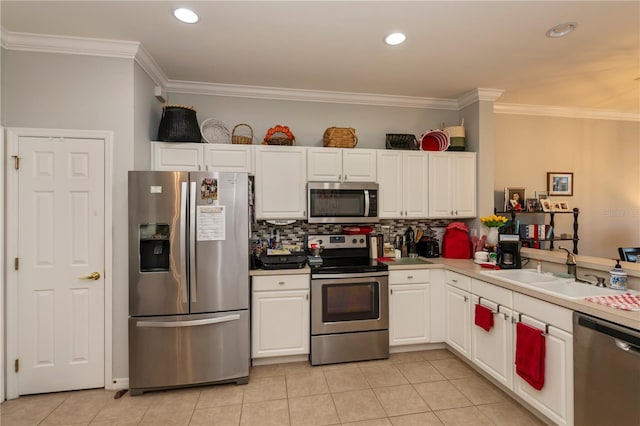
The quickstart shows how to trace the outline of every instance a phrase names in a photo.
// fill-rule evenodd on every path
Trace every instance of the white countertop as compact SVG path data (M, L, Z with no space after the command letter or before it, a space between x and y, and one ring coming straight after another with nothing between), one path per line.
M638 330L640 330L640 311L629 311L611 308L584 300L568 300L506 282L481 273L484 269L469 259L419 258L433 263L429 264L407 265L394 265L393 261L389 262L389 270L426 269L445 269L460 273L498 286L576 311L591 315ZM275 275L310 274L310 268L306 265L304 268L296 269L268 270L250 270L250 276Z

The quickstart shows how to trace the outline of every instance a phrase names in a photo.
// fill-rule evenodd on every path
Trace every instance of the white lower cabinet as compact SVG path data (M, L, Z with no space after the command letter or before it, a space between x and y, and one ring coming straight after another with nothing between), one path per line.
M394 346L429 342L431 334L431 322L430 318L431 308L431 288L429 270L401 270L389 272L389 312L390 322L389 326L390 346Z
M471 339L471 306L470 293L450 285L446 284L445 293L446 337L446 343L466 357L470 359Z
M251 308L252 340L252 358L269 357L308 354L309 350L310 328L309 275L294 275L257 276L252 278L252 304Z
M573 404L573 348L572 311L568 309L520 294L514 293L514 315L524 323L542 330L547 330L545 338L545 382L543 387L540 391L536 390L514 372L514 392L524 400L558 425L572 425L574 421ZM515 325L513 331L515 343ZM603 368L603 366L594 366L594 368Z

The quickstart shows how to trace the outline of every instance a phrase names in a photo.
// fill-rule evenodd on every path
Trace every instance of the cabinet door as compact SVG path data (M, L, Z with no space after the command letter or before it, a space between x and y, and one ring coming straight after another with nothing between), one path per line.
M197 143L179 143L157 142L151 142L151 164L152 170L159 171L200 171L203 160L203 144Z
M342 149L342 157L343 181L348 182L376 182L377 175L376 170L376 150L370 149L346 149Z
M395 285L390 286L389 310L390 316L389 332L390 336L390 346L421 343L426 343L430 341L430 285L427 283L417 283L419 284Z
M318 181L327 182L329 181L338 182L342 180L342 171L343 167L342 156L342 150L338 148L311 148L307 150L308 160L308 181Z
M446 342L460 353L468 358L470 357L470 308L471 302L469 293L451 286L447 284L446 289L445 303L446 325Z
M513 386L513 343L511 317L512 311L484 298L480 301L478 296L472 295L473 302L471 320L471 358L473 362L511 390ZM488 332L475 324L475 306L477 302L495 312L493 316L494 325Z
M204 144L204 159L205 171L232 172L242 172L253 173L252 158L252 147L249 145L217 144Z
M403 152L403 195L404 217L423 218L428 216L428 168L428 154L420 151Z
M451 178L453 166L453 159L450 153L436 152L429 152L428 177L428 185L429 189L428 194L428 201L429 217L437 218L438 217L453 217L453 183Z
M403 176L402 172L403 164L402 152L394 152L390 150L379 150L377 154L377 173L379 188L379 201L378 212L380 218L400 218L403 211Z
M254 292L252 296L252 358L301 354L308 354L310 334L309 321L309 290L304 290L291 291Z
M453 209L455 217L476 217L476 204L477 193L476 182L476 153L451 153L454 163L452 179L454 184L453 189Z
M306 149L297 147L277 146L258 146L256 150L255 178L256 194L256 219L306 219Z
M546 350L545 363L545 383L541 390L536 390L514 372L514 389L515 393L558 425L573 425L574 421L573 414L574 405L573 398L573 334L549 325L545 345ZM524 323L543 330L545 329L545 323L522 314L521 319ZM606 368L603 366L594 366L594 368ZM515 337L515 325L512 333Z

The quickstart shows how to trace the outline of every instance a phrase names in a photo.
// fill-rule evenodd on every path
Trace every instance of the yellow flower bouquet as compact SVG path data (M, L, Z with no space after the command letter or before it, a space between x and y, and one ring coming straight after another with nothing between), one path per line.
M494 214L493 215L480 218L481 222L488 227L493 228L498 228L502 226L508 221L507 217L503 216L498 216Z

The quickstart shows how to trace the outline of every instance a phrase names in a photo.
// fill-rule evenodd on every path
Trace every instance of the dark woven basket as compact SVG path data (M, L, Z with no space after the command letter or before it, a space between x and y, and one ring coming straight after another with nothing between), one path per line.
M415 135L411 134L386 134L386 138L385 143L387 149L417 150L419 147L418 141Z
M180 105L164 105L158 132L158 141L179 142L202 142L201 132L196 117L196 111L192 108Z

